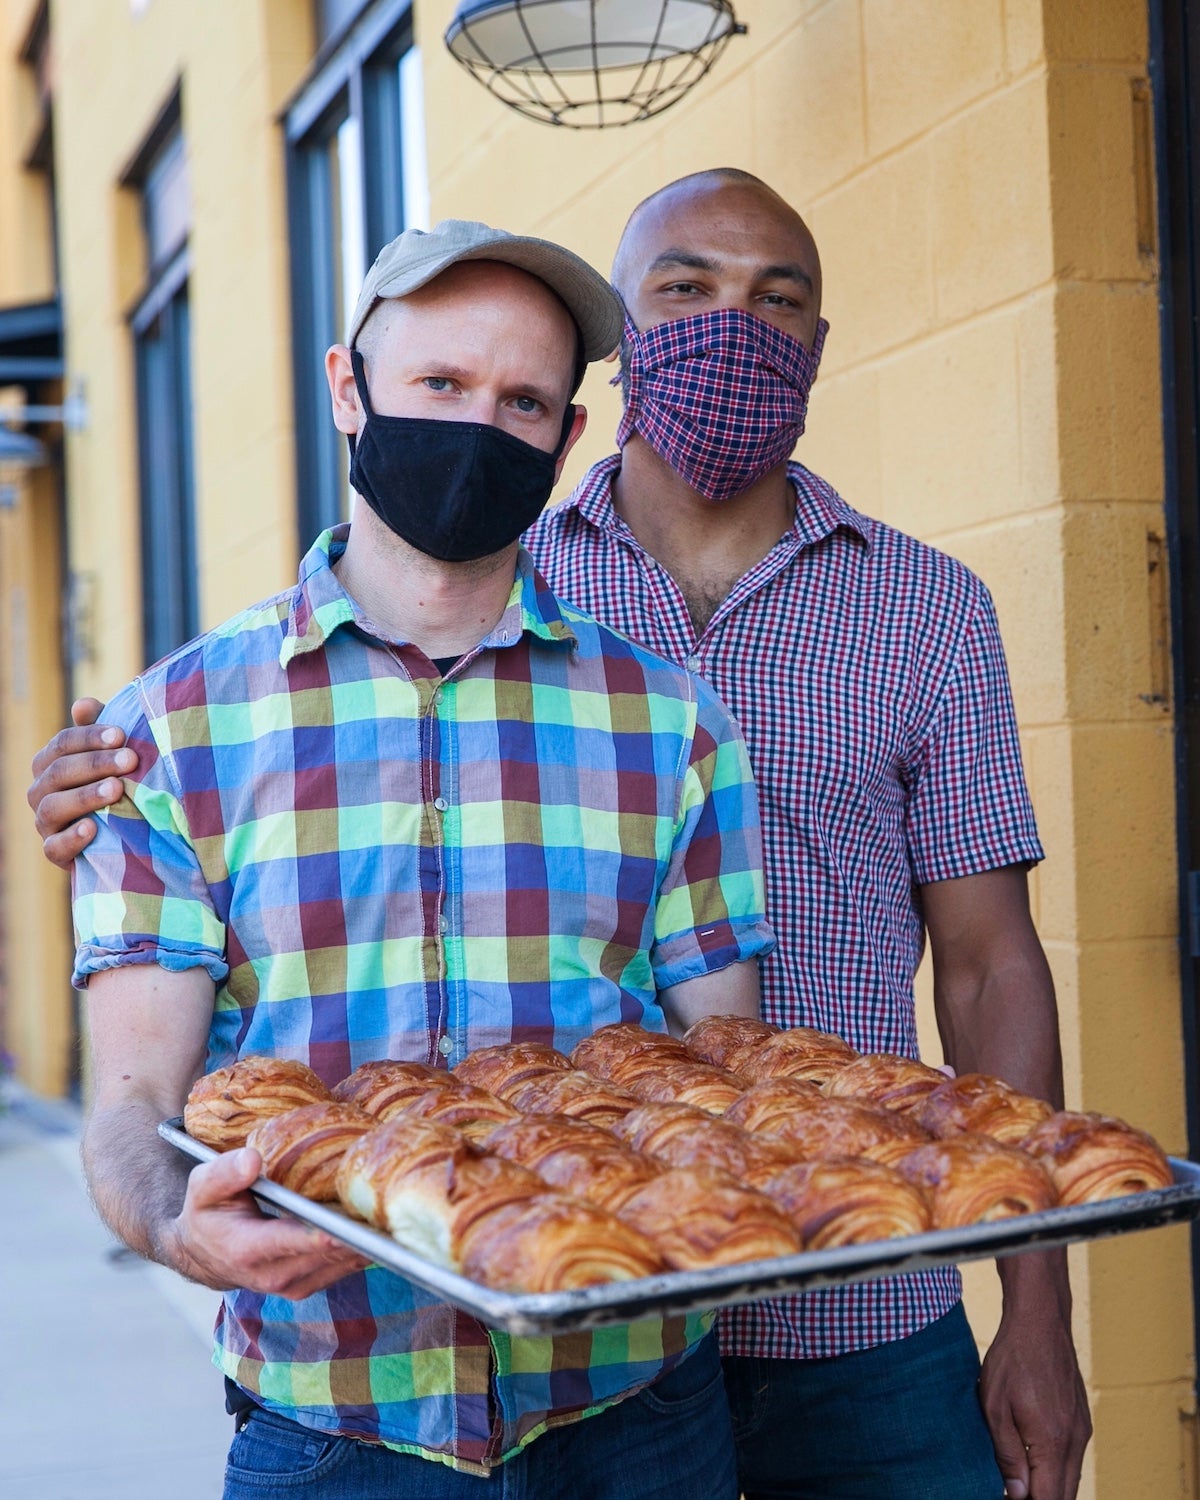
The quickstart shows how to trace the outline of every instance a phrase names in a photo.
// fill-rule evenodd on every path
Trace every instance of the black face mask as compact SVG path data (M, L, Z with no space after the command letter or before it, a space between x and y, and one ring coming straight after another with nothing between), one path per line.
M377 415L370 404L361 353L350 351L356 384L367 420L357 441L350 435L350 483L385 524L413 548L443 561L469 561L499 552L517 540L545 507L554 485L556 463L568 439L575 414L573 404L566 407L558 446L551 454L487 424Z

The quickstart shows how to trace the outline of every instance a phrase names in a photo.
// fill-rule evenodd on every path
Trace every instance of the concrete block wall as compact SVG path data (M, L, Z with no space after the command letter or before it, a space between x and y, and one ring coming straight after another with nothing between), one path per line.
M418 39L424 51L433 210L554 236L607 267L629 209L670 178L717 164L755 171L805 213L821 249L830 336L798 456L834 481L853 505L953 552L980 573L995 595L1010 663L1029 778L1048 858L1032 879L1032 901L1060 993L1068 1102L1139 1120L1176 1152L1184 1149L1168 651L1165 614L1157 285L1146 5L1128 0L1085 6L1065 0L745 0L736 9L749 28L693 93L653 122L600 133L550 129L504 110L457 67L440 45L453 0L418 0ZM1172 1229L1072 1252L1078 1340L1097 1421L1081 1492L1108 1500L1193 1494L1191 1288L1186 1231ZM564 477L564 490L611 445L618 405L601 372L590 373L583 393L593 420ZM1000 1314L991 1267L968 1267L969 1307L983 1344ZM939 1046L923 975L921 1031L931 1053Z

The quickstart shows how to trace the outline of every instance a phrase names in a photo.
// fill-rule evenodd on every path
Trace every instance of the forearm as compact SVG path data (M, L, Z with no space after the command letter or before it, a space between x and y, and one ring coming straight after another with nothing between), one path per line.
M139 1255L177 1268L167 1231L181 1212L186 1191L189 1167L184 1157L157 1137L156 1126L162 1115L147 1103L129 1100L91 1111L84 1130L82 1148L86 1178L95 1207L114 1234Z
M760 980L757 960L751 959L732 964L715 972L703 975L660 991L659 997L670 1032L680 1037L695 1021L712 1014L738 1015L756 1018L760 1015Z

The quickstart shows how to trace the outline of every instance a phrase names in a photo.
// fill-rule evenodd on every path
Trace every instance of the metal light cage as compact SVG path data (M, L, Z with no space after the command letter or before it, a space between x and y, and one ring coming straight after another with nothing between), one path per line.
M502 102L531 119L575 129L594 129L632 124L661 112L684 96L712 67L733 35L744 34L747 28L736 20L731 0L461 0L444 40L452 55Z

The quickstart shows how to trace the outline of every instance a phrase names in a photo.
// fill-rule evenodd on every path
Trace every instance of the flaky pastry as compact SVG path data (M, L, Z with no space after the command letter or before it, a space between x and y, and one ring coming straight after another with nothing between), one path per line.
M385 1227L384 1196L391 1177L418 1171L432 1162L463 1159L475 1153L462 1132L447 1126L401 1114L381 1124L357 1140L341 1158L334 1181L337 1197L347 1211L376 1227Z
M1116 1118L1089 1112L1058 1111L1034 1127L1022 1143L1022 1149L1041 1163L1049 1172L1063 1205L1083 1204L1171 1186L1174 1179L1168 1158L1149 1134Z
M378 1120L356 1105L336 1102L306 1105L259 1121L250 1131L246 1144L258 1151L262 1159L262 1175L274 1182L316 1201L337 1200L336 1175L341 1159L352 1144L379 1124Z
M433 1090L408 1101L398 1112L460 1129L470 1140L482 1139L498 1124L518 1118L518 1112L514 1106L483 1089L454 1078L452 1087Z
M863 1054L832 1074L822 1088L829 1097L857 1098L887 1109L903 1113L912 1111L934 1090L946 1081L946 1074L917 1060L893 1054Z
M747 1088L746 1081L725 1069L689 1060L683 1062L673 1061L667 1062L627 1079L626 1086L644 1102L675 1102L693 1105L712 1115L722 1115Z
M750 1048L779 1033L780 1027L753 1018L735 1015L713 1015L702 1018L691 1026L682 1039L687 1050L696 1060L725 1068L731 1068L731 1058L740 1050Z
M514 1091L531 1078L570 1069L573 1065L566 1054L544 1043L524 1041L497 1045L476 1050L456 1065L453 1070L454 1076L507 1100Z
M914 1116L931 1134L941 1138L950 1138L964 1132L986 1135L1005 1144L1018 1145L1034 1127L1054 1112L1049 1103L1018 1091L1000 1079L979 1073L971 1073L942 1081L913 1111Z
M839 1036L809 1028L797 1027L757 1043L753 1042L734 1052L729 1061L728 1067L751 1081L788 1077L823 1085L840 1069L860 1055Z
M650 1158L630 1149L605 1130L567 1117L551 1116L527 1116L496 1129L484 1142L487 1151L529 1167L554 1189L579 1196L604 1208L613 1210L662 1169Z
M931 1209L923 1190L893 1169L874 1161L837 1158L802 1162L783 1168L762 1182L760 1190L778 1204L798 1231L805 1249L816 1250L916 1234L931 1228Z
M569 1071L532 1078L513 1093L510 1101L520 1112L530 1114L559 1114L604 1126L610 1125L639 1104L637 1096L606 1079L595 1076L581 1069L574 1068Z
M382 1193L382 1211L386 1229L398 1243L432 1261L458 1271L463 1267L463 1241L474 1229L487 1236L490 1217L505 1206L533 1199L547 1190L541 1179L523 1166L494 1156L482 1156L472 1152L462 1155L443 1155L403 1173L392 1173Z
M1048 1209L1057 1203L1057 1194L1049 1176L1039 1162L1021 1150L1003 1145L987 1136L969 1134L922 1145L895 1164L902 1175L925 1190L931 1203L934 1228L951 1228L1000 1220Z
M800 1249L799 1237L779 1208L761 1194L741 1186L726 1173L709 1168L671 1168L626 1200L619 1217L645 1234L660 1251L668 1267L679 1270L693 1270L790 1254Z
M201 1077L192 1085L183 1113L184 1129L195 1139L222 1151L243 1147L251 1128L260 1120L313 1103L331 1102L331 1092L313 1070L298 1060L251 1055Z
M489 1286L513 1292L550 1292L571 1290L608 1282L638 1279L663 1270L663 1261L655 1246L634 1228L592 1204L564 1194L546 1192L527 1201L509 1204L488 1215L465 1234L461 1247L462 1274Z
M455 1080L448 1070L420 1062L383 1059L364 1063L333 1087L333 1097L338 1101L356 1104L383 1121L405 1107L414 1099L435 1090L453 1088Z
M652 1032L634 1023L621 1022L605 1026L578 1044L571 1053L571 1061L577 1068L627 1087L635 1077L668 1061L681 1062L693 1061L682 1041L662 1033Z

